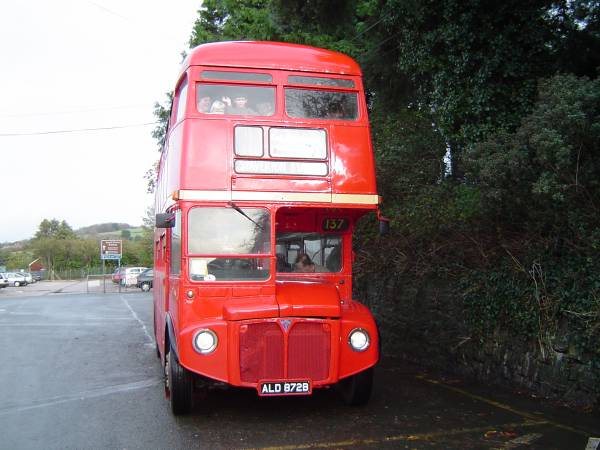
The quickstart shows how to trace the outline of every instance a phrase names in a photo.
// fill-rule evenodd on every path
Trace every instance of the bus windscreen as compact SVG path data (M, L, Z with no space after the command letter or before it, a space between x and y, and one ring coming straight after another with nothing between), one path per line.
M269 211L264 208L234 208L212 207L195 207L190 210L188 217L188 253L195 256L189 258L189 273L192 281L225 281L240 280L255 281L268 279L270 272L270 262L268 257L260 256L253 257L249 255L262 255L269 254L271 250L270 238L271 232ZM208 255L223 255L221 256L206 256Z

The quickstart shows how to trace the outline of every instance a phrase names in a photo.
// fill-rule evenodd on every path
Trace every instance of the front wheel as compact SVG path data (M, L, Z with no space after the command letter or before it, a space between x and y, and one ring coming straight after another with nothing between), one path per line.
M192 374L180 364L173 351L169 351L167 355L166 370L166 387L173 415L182 415L187 414L191 411L192 401Z
M343 400L346 404L354 406L363 405L369 401L371 395L373 382L373 368L369 368L369 369L344 379L339 382L337 386Z
M151 288L150 283L146 282L143 282L140 287L143 292L148 292L150 289Z
M19 283L21 282L15 281L13 285L15 286L13 287L18 287L22 284Z

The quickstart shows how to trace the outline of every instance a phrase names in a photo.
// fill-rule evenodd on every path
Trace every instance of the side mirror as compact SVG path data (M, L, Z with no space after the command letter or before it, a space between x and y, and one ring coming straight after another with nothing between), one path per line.
M384 236L388 234L390 230L390 225L389 220L385 219L387 220L380 220L379 223L379 234L380 236Z
M384 236L388 234L390 230L390 219L385 217L382 215L380 210L378 208L377 213L377 218L379 221L379 234L380 236Z
M175 215L171 213L158 213L160 214L156 214L155 223L156 228L173 228L175 225Z

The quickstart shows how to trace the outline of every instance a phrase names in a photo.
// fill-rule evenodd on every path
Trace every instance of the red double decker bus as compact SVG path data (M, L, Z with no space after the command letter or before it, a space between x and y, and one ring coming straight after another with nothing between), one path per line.
M192 50L184 62L176 88L173 106L159 168L156 199L154 326L158 353L165 369L165 390L175 415L190 411L194 391L213 381L255 389L260 396L312 394L313 390L336 385L347 403L360 404L369 400L373 381L373 367L379 359L377 327L369 309L352 298L352 234L359 217L379 209L369 125L360 68L349 56L308 46L268 42L224 42L201 45Z

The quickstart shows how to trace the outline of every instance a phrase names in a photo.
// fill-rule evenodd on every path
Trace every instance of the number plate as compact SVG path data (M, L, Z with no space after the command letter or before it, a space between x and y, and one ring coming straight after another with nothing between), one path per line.
M293 381L287 381L283 382L279 381L260 381L257 388L259 396L275 396L298 395L308 395L312 394L312 386L310 381L306 380L295 380Z

